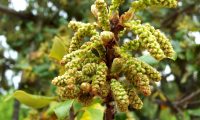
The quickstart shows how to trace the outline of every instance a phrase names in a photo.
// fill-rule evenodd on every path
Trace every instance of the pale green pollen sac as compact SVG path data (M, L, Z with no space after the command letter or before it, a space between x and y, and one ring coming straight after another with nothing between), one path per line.
M88 93L89 93L91 89L91 85L89 83L85 82L81 83L81 87L80 85L81 90L83 90L83 92Z
M113 41L114 36L113 32L107 31L103 31L102 33L101 31L100 38L103 42L104 44L105 45L111 41L112 39Z
M103 30L110 30L110 25L108 13L107 5L105 1L103 0L96 0L95 4L98 11L97 15L98 17L98 21Z
M124 64L124 60L120 58L115 58L113 61L111 68L111 72L114 73L118 74L119 73L123 71Z
M129 98L127 94L127 93L123 87L120 82L115 79L111 79L111 84L110 84L112 92L113 98L114 98L116 103L117 103L117 106L120 111L124 112L128 111L129 102ZM122 94L123 93L125 94Z

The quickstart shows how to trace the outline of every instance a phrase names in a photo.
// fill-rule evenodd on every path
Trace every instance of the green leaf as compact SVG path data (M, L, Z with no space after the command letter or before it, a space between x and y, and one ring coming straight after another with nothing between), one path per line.
M5 98L7 98L7 96L4 96L0 95L0 120L11 120L12 119L13 105L14 101L13 103L13 99L9 100L10 101L5 101Z
M55 113L58 118L58 119L62 120L69 116L69 112L72 105L74 101L75 100L68 100L62 103L59 103L61 104L57 106L54 110Z
M83 106L80 102L79 103L76 99L73 104L74 112L76 113L83 108Z
M151 65L159 64L157 63L160 61L158 61L150 55L144 55L138 58L138 59L147 63Z
M126 113L124 112L119 112L115 114L115 120L126 120L127 118Z
M49 103L56 100L58 98L56 97L48 97L35 95L29 94L21 90L17 90L13 95L13 97L20 101L22 103L28 106L35 108L41 108L46 106L50 104Z
M160 116L160 120L177 120L176 117L176 116L171 113L169 108L161 110Z
M61 60L65 53L65 45L64 40L56 36L53 40L53 46L52 47L49 55L50 57L59 61Z
M105 107L101 106L101 104L100 103L96 103L90 106L86 107L85 106L82 110L85 112L80 114L82 115L80 116L79 116L78 120L103 120L104 113Z
M199 116L200 116L200 109L190 109L192 110L188 110L188 112L190 115Z

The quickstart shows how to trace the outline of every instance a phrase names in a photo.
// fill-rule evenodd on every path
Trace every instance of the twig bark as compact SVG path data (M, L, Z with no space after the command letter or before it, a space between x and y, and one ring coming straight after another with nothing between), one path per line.
M111 80L113 76L110 76L111 71L110 73L112 63L114 59L115 57L116 59L115 53L114 46L118 45L119 40L118 35L119 31L123 30L123 26L121 26L119 22L119 18L120 17L116 16L112 18L110 22L111 22L111 32L113 32L114 36L114 38L110 41L111 42L107 44L106 49L106 64L108 68L108 72L107 81L110 82L110 80ZM107 120L113 120L114 118L115 113L114 104L112 103L113 101L111 89L107 97L106 98L105 102L106 104L106 110L104 115L104 119Z
M194 98L195 97L199 95L200 95L200 89L198 89L198 90L185 97L179 101L174 102L175 105L178 106L184 106L182 105L188 102Z
M20 12L18 12L12 9L6 7L2 5L0 5L0 12L1 12L5 14L11 15L12 16L17 17L21 19L30 20L34 21L38 19L37 17L30 13Z
M27 12L23 12L25 11L19 12L14 10L10 8L8 8L0 4L0 13L6 14L6 15L14 17L24 21L31 21L36 22L41 21L45 24L43 25L51 25L56 26L56 25L52 19L56 17L55 16L59 15L57 14L56 14L52 17L46 17L39 15L33 15L30 11L29 13Z
M69 120L74 120L75 119L75 115L73 105L72 105L70 109L70 111Z
M165 19L163 21L161 24L162 27L170 27L168 26L173 25L174 21L176 21L176 20L180 14L181 15L183 13L188 12L194 9L195 8L195 4L190 4L192 5L189 5L186 7L180 10L178 9L170 15Z
M15 98L13 108L13 113L12 120L19 120L19 115L20 105L19 100L18 102Z

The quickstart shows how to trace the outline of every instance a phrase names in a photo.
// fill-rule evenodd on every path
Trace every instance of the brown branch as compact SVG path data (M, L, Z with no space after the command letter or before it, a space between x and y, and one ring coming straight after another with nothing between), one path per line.
M25 21L32 21L34 22L43 21L41 22L45 24L42 25L51 25L56 26L56 23L53 22L55 21L51 19L55 18L55 16L59 15L57 14L53 15L53 17L46 17L39 15L33 15L32 13L24 12L18 12L12 9L6 7L0 4L0 13L6 14L6 15L18 18L19 19Z
M166 27L167 27L171 26L178 17L180 15L183 13L186 13L194 9L195 8L195 4L190 4L192 5L189 5L186 7L182 9L176 9L176 11L174 12L165 19L163 21L161 24L161 26Z
M30 20L34 21L38 19L38 17L33 15L34 14L22 12L18 12L12 9L6 7L2 5L0 5L0 11L1 13L9 15L20 18L21 19Z
M72 105L70 109L70 111L69 120L74 120L75 119L75 115L73 105Z
M114 47L114 46L118 45L119 39L118 35L119 31L123 30L123 26L122 25L121 26L119 22L119 18L120 17L116 16L112 18L110 22L111 24L111 32L113 32L114 36L114 37L109 43L105 45L106 47L106 59L105 61L108 68L107 82L111 82L109 81L114 77L110 74L111 72L110 71L112 63L114 59L115 58L116 58ZM105 120L113 120L116 112L115 109L113 102L112 91L110 90L108 95L107 96L105 100L106 108L105 112L104 117Z
M185 106L182 104L187 104L187 102L191 100L200 94L200 89L198 89L198 90L185 97L179 101L174 102L175 105L178 106Z
M19 120L19 116L20 106L20 102L15 99L14 102L13 109L12 120Z

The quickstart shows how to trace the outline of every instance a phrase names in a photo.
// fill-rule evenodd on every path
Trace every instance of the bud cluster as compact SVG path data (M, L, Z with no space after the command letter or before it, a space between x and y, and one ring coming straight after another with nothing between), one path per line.
M137 20L130 20L135 11L132 9L140 9L149 6L157 6L174 7L176 4L176 0L142 0L134 1L130 9L119 17L118 12L118 8L123 2L123 0L112 0L110 8L104 0L96 0L96 2L92 5L91 10L94 15L97 19L97 23L84 23L75 21L71 21L68 26L75 31L70 44L69 51L62 59L60 62L65 68L65 73L53 79L51 83L58 87L58 94L65 99L77 99L86 105L90 103L95 96L99 97L106 101L107 97L112 97L114 100L118 109L123 112L127 111L129 106L137 109L141 109L143 104L139 96L139 94L146 96L150 95L151 93L150 81L156 82L161 80L161 76L158 71L146 63L138 59L128 52L128 50L140 50L147 49L152 56L158 60L161 60L165 58L173 58L174 54L172 46L166 36L158 30L157 30L149 24L141 24L141 21ZM123 36L125 34L124 30L128 30L137 35L139 39L132 40L121 45L119 43L119 36ZM89 38L88 42L83 38ZM125 80L121 80L122 77L125 77Z

